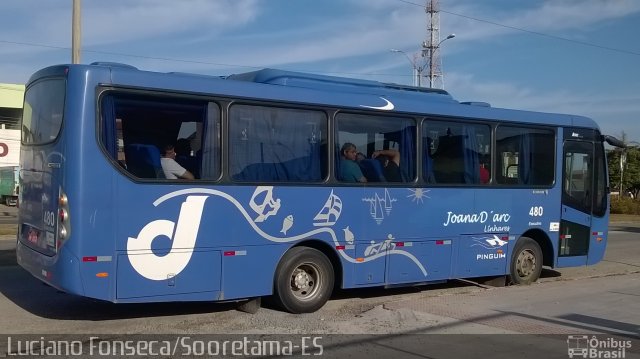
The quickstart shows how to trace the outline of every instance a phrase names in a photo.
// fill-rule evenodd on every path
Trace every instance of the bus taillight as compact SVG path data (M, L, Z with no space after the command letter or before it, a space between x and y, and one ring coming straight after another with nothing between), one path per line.
M65 193L61 191L60 193L59 200L59 205L62 207L66 207L68 204L68 199Z
M58 235L59 240L64 240L66 239L68 234L66 228L64 226L60 226L60 227Z
M66 209L62 208L60 208L59 211L59 219L60 223L64 223L67 221L68 217L68 213Z

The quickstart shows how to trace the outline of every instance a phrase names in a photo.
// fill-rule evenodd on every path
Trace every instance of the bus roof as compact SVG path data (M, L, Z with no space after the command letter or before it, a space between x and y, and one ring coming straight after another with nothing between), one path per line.
M88 79L109 78L108 82L102 81L94 84L169 90L193 93L235 97L250 100L272 100L298 104L312 104L362 110L377 110L382 113L394 113L400 115L414 114L441 117L480 119L535 124L595 128L599 128L593 119L581 116L499 108L492 107L482 102L458 102L448 92L438 89L423 88L358 79L304 73L272 69L267 69L225 76L214 76L179 73L165 73L144 71L128 65L109 63L96 63L91 65L59 65L40 70L31 77L30 82L34 81L41 77L69 72L69 76L81 76ZM105 72L104 76L85 76L93 72Z
M423 94L431 94L440 96L432 96L434 100L439 100L452 101L451 96L444 90L431 88L417 87L396 84L384 83L368 80L294 72L267 68L256 71L231 75L227 79L293 87L320 89L328 91L335 91L353 93L371 93L378 94L386 91L391 92L398 91L417 92Z

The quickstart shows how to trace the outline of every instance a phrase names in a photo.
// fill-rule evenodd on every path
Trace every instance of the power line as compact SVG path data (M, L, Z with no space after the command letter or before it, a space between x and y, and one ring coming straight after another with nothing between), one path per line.
M124 53L113 52L92 50L83 49L83 52L86 52L99 54L119 56L138 58L156 60L170 61L177 62L222 66L235 67L262 68L260 67L241 65L235 65L202 61L190 60L178 59L162 57L158 57L143 55L128 54ZM43 44L0 40L0 43L35 47L39 47L55 49L62 50L69 50L72 48L61 46L47 45Z
M245 68L255 70L263 69L265 66L258 66L234 64L219 63L204 61L179 59L173 58L141 55L113 52L83 49L83 52L107 55L156 60L184 63L200 64L234 68ZM373 73L351 72L329 71L320 71L306 70L304 71L327 74L348 75L359 75L382 76L411 76L409 75L402 75L387 73ZM5 40L0 40L0 43L4 43L18 45L36 47L40 47L63 50L69 50L72 49L68 47L48 45L33 43L9 41Z
M460 17L496 26L518 31L540 36L573 43L581 45L627 54L636 56L640 56L640 53L628 50L616 48L587 42L566 38L559 36L526 29L499 23L466 15L440 9L441 12ZM396 0L400 2L424 8L426 6L406 0Z

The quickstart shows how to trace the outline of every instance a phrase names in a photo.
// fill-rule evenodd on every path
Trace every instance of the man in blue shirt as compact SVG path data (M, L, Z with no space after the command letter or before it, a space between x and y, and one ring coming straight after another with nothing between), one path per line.
M352 143L345 143L341 149L341 154L342 158L340 162L340 176L342 181L349 182L367 182L367 180L356 161L357 151L356 146Z

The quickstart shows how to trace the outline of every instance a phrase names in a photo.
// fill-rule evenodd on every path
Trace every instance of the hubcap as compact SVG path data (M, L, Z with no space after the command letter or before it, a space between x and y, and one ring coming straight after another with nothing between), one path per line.
M517 259L516 268L519 277L524 278L531 276L534 272L536 268L536 258L534 254L531 250L523 250L519 255Z
M309 300L315 297L319 291L321 284L321 280L318 267L311 263L304 263L295 268L291 276L291 291L299 300Z

